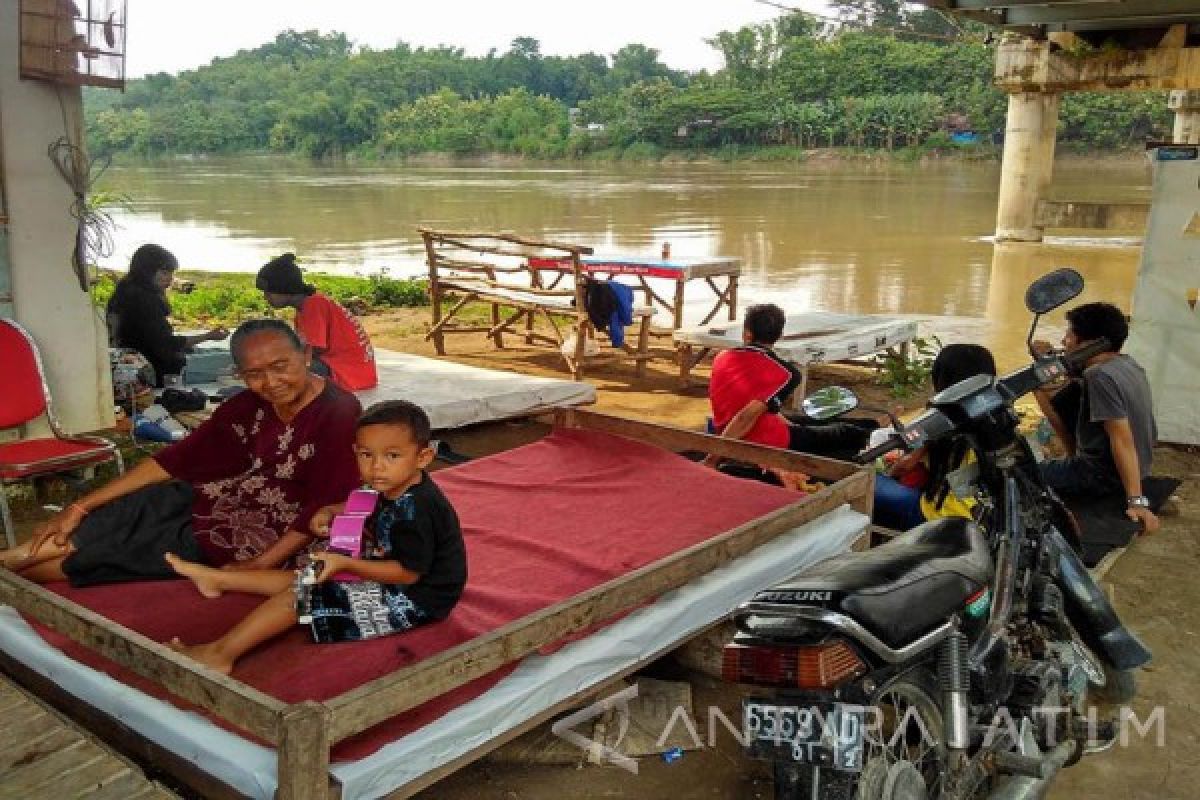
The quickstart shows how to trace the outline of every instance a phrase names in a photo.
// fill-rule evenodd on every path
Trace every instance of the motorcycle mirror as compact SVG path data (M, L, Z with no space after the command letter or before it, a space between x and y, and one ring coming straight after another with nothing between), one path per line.
M829 386L821 389L809 395L803 400L802 409L806 416L815 420L826 420L839 416L857 408L859 403L858 397L852 390L838 386Z
M1045 275L1033 282L1027 289L1025 296L1025 305L1030 312L1040 315L1059 307L1080 294L1084 286L1084 278L1073 268L1063 267Z

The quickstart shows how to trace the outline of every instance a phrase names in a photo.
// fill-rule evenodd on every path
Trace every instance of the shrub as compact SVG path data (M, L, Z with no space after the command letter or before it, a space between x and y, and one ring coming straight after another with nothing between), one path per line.
M942 345L941 341L936 335L927 338L919 337L912 339L907 356L891 351L875 356L874 363L878 370L877 381L880 385L887 386L894 398L906 398L923 389L929 383L933 363Z
M271 315L262 292L255 288L253 274L218 274L186 271L178 274L179 279L195 285L189 292L172 291L169 296L173 320L181 327L221 324L233 326L249 318ZM344 305L357 305L365 303L367 307L418 307L428 304L427 282L423 279L396 279L389 276L385 268L365 277L306 274L305 279L331 298ZM105 307L114 290L119 274L103 271L97 278L92 291L93 303L100 308Z

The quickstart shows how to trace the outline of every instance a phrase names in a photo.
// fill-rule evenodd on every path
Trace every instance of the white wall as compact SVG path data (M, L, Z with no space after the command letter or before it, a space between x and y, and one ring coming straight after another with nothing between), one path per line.
M77 226L69 211L74 196L47 155L47 147L63 134L80 143L82 108L79 89L19 78L18 0L0 0L0 150L9 218L9 251L15 319L30 331L40 347L58 417L68 431L76 432L112 426L113 406L102 314L92 307L90 297L79 288L70 263Z
M1152 387L1155 415L1161 441L1194 445L1200 444L1200 304L1200 289L1200 159L1179 161L1155 160L1153 198L1134 298L1130 338L1124 349L1145 368ZM1155 158L1162 151L1150 151Z

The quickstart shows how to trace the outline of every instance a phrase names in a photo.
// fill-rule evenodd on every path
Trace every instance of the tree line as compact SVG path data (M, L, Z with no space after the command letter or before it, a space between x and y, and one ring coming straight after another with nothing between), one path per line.
M543 56L537 39L518 37L507 51L474 58L453 47L415 48L403 43L384 50L355 46L344 34L284 31L270 43L177 75L161 73L130 82L125 94L88 89L84 97L89 145L95 154L229 153L267 150L319 158L334 156L384 157L426 152L462 154L511 153L540 158L703 152L726 148L767 148L943 146L951 129L971 129L985 136L1003 129L1006 98L991 82L994 52L975 31L932 21L924 12L892 13L885 1L874 16L862 17L859 2L838 26L799 12L769 23L718 33L709 43L722 54L723 67L714 73L676 71L663 64L656 50L633 42L612 55ZM1060 118L1060 139L1086 149L1133 146L1170 128L1163 93L1066 94Z

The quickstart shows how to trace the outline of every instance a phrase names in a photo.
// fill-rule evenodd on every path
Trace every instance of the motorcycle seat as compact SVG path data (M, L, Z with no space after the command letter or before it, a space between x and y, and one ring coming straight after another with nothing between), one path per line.
M976 523L959 517L929 521L874 549L844 553L819 563L772 591L797 593L792 596L809 599L827 595L829 606L853 618L891 648L901 648L941 624L952 614L963 610L967 600L991 583L992 561L989 547Z

